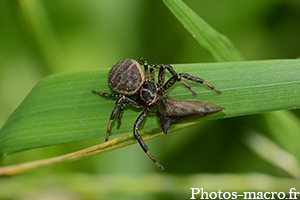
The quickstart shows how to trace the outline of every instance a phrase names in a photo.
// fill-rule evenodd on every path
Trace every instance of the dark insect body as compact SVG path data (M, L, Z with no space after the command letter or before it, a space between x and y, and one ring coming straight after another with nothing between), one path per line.
M189 74L183 73L178 74L171 65L165 64L160 65L154 64L150 65L150 72L149 74L147 61L144 58L140 57L139 62L132 59L125 59L120 61L113 66L109 73L109 83L113 90L120 94L114 94L104 93L97 91L91 91L94 93L107 97L117 98L116 104L110 117L105 141L108 141L112 123L115 118L118 111L118 128L120 127L123 110L126 106L132 106L138 109L143 109L143 111L137 119L133 128L133 134L145 152L156 164L162 171L164 169L150 153L149 150L137 131L149 112L157 113L163 133L166 134L168 127L172 124L178 123L205 116L223 110L223 108L214 104L207 102L204 105L203 101L193 100L185 100L171 99L167 93L163 92L171 87L175 82L179 81L189 89L196 95L196 92L185 82L181 79L183 78L206 85L217 92L221 94L221 92L209 83L200 78L191 76ZM165 74L165 69L167 69L173 76L164 84ZM158 81L159 82L155 83L155 75L154 68L159 68ZM157 111L150 110L150 107L157 107ZM144 71L139 63L142 62L144 66ZM212 111L209 109L216 109L219 111ZM164 99L165 94L169 99ZM189 110L185 106L189 105ZM178 107L182 107L181 111Z
M184 122L189 121L211 115L224 110L224 108L218 105L209 102L198 100L189 99L185 100L182 100L174 98L170 98L164 99L162 95L158 101L158 103L156 112L162 132L166 135L168 129L170 125Z

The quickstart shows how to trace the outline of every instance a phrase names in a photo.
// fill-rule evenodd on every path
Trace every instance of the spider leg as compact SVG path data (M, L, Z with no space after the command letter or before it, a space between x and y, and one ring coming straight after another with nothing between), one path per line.
M123 103L119 109L118 118L118 124L117 128L119 129L121 124L121 120L123 112L124 107L126 107L130 105L128 102L124 102L126 103ZM152 113L156 113L156 109L155 111L149 109L149 112ZM134 106L134 107L138 108L135 106ZM142 107L137 107L140 108Z
M105 141L108 141L109 136L111 129L111 125L113 121L115 118L117 112L120 108L120 111L118 117L118 124L117 128L119 128L121 124L121 119L124 107L130 105L138 109L142 108L143 106L138 104L136 101L124 95L122 97L117 100L113 111L110 118ZM122 99L123 100L127 101L125 103L121 105ZM121 109L120 107L121 106Z
M169 88L177 81L181 82L183 84L187 87L192 91L194 95L197 95L195 91L186 83L180 79L180 78L173 68L169 65L163 64L161 65L153 64L151 67L159 68L160 70L158 76L158 82L156 85L158 89L158 93L162 93L165 90ZM169 79L167 83L162 87L161 86L163 85L165 77L165 70L167 67L168 71L174 76L170 79Z
M110 117L109 124L108 123L107 133L105 141L108 141L112 123L115 118L116 114L118 111L121 105L122 100L124 100L126 101L125 105L127 103L132 106L139 109L143 107L142 105L141 105L133 99L124 95L118 94L103 93L98 91L93 91L91 92L96 93L102 96L109 97L118 98L118 99L115 104L115 106ZM123 109L125 106L122 108ZM122 113L121 114L122 116Z
M178 74L173 68L173 67L167 64L162 64L161 66L157 65L155 66L158 67L165 68L174 76L168 80L159 90L159 94L169 88L177 81L181 82L183 84L192 91L195 96L196 94L196 93L191 87L191 86L184 82L181 78L182 77L188 80L189 80L203 84L207 85L209 87L219 93L223 93L221 91L217 89L213 86L204 80L200 78L192 76L188 75L190 74L182 73ZM162 74L158 76L163 76L164 74L163 70L161 70L160 71Z
M184 73L180 73L179 76L184 78L188 80L195 81L193 82L198 82L202 84L205 84L206 85L220 94L222 93L222 92L213 86L209 83L202 79L197 77L191 76L188 74Z
M109 124L108 123L107 133L105 141L108 141L109 135L111 129L111 125L120 106L123 99L123 97L124 95L117 94L103 93L102 92L93 90L93 91L91 92L96 93L102 96L106 97L119 98L116 102L116 104L112 113L110 117Z
M145 72L145 79L146 77L145 81L148 81L149 78L148 65L147 61L142 57L140 57L139 60L139 62L142 62L144 66ZM151 72L151 69L150 70Z
M116 102L114 109L110 117L110 118L107 130L107 134L105 140L106 141L108 141L110 132L111 130L111 126L114 119L118 110L119 110L119 108L123 99L123 97L120 97Z
M164 169L162 165L160 165L154 157L150 154L149 150L141 137L138 133L137 131L139 127L145 119L149 110L150 109L146 108L144 110L138 118L135 123L134 126L133 132L136 139L137 140L144 151L162 171Z
M121 124L121 120L123 112L124 107L126 107L130 105L126 102L124 103L123 103L119 109L118 118L118 124L117 129L119 129Z
M161 67L158 75L158 82L157 86L158 88L161 87L164 81L165 77L165 68Z
M103 93L102 92L93 90L92 92L100 95L106 97L119 98L124 95L117 94Z
M161 66L156 64L152 64L150 68L150 69L153 68L159 68L160 70L159 69L158 79L158 83L156 83L156 87L158 88L161 87L162 83L163 84L165 76L165 68ZM153 77L153 81L154 83L154 79ZM154 73L153 76L155 76Z
M150 78L151 82L155 83L155 74L154 67L152 64L150 67Z
M158 83L157 81L156 86L157 88L161 87L164 82L165 78L165 68L160 65L156 64L152 64L150 67L150 69L159 68L158 79ZM151 77L151 79L154 83L155 81L155 73L153 69L153 74ZM152 77L153 76L153 78Z
M197 95L195 91L192 88L192 87L180 79L180 76L179 79L177 75L172 77L163 85L163 86L157 89L160 94L162 93L173 85L174 85L174 83L178 81L185 85L187 88L191 90L194 95Z

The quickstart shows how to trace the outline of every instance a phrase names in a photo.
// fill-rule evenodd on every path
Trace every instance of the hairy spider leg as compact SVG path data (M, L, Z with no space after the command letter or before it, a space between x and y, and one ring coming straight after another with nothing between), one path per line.
M158 79L159 79L157 84L158 92L159 93L161 93L172 86L176 81L178 81L185 85L187 88L191 90L194 95L197 95L195 91L193 90L191 86L190 86L186 83L179 78L181 77L178 77L178 73L174 70L172 66L165 64L159 65L155 64L151 65L156 68L160 68L159 74L158 75ZM173 76L172 78L168 80L166 84L163 85L163 84L165 77L165 69L167 69ZM164 85L163 86L163 87L160 86ZM177 80L176 78L177 76Z
M144 151L153 161L161 170L164 170L163 166L157 162L157 160L150 154L149 150L146 145L142 138L141 137L138 133L137 131L139 127L145 119L148 113L149 109L150 108L145 107L144 111L142 112L136 121L134 125L134 127L133 132L136 139L137 140Z
M130 105L126 102L124 103L123 103L119 109L118 118L118 124L117 129L119 129L121 124L121 120L123 112L124 107L126 107Z
M152 81L155 85L155 72L152 64L150 67L150 77L151 83Z
M156 65L156 67L160 67L164 69L166 68L173 76L160 88L157 90L159 90L158 92L160 93L164 91L169 88L177 81L181 82L183 84L192 91L194 95L197 95L195 91L191 88L191 86L184 82L181 78L182 77L188 80L201 83L206 85L220 94L222 93L221 91L217 89L213 86L204 80L200 78L192 76L188 75L190 74L182 73L178 74L173 68L173 67L167 64L163 64L160 66L161 65ZM163 71L162 73L164 73Z
M165 68L161 67L159 71L158 78L157 88L159 88L163 85L165 77Z
M202 84L205 84L206 85L220 94L222 93L222 92L213 86L209 83L202 79L197 77L191 76L188 74L184 73L180 73L179 76L184 78L188 80L195 81L193 82L198 82Z
M144 66L145 72L145 81L148 81L149 79L148 64L146 60L142 57L140 57L139 60L139 62L142 62Z
M128 106L131 105L126 102L124 103L123 103L119 109L118 118L118 124L117 128L119 129L121 124L121 120L123 112L123 109ZM150 113L156 113L156 110L149 110Z
M144 81L148 81L149 79L148 68L148 64L146 60L142 57L140 57L139 60L139 62L142 62L144 66L145 70L145 72L146 80ZM154 70L155 64L151 65L150 66L150 78L151 82L155 83L155 72Z
M156 84L157 89L158 88L161 87L162 83L163 84L165 76L165 69L159 65L155 64L152 64L150 67L150 71L152 68L153 74L150 75L152 75L151 78L152 81L155 82L155 75L154 68L159 68L158 81ZM152 77L153 75L153 79ZM151 71L150 72L151 74Z
M115 98L119 98L118 99L115 104L115 106L110 117L109 124L108 123L107 133L105 141L108 141L112 123L115 118L116 114L118 111L121 105L122 100L124 100L130 105L134 107L139 109L143 107L143 106L139 104L139 103L132 99L124 95L118 94L103 93L98 91L93 91L91 92L96 93L102 96Z
M105 140L106 141L108 141L110 132L111 130L111 126L114 119L118 110L119 110L119 108L123 99L123 96L121 97L116 101L115 106L111 115L110 118L107 130L107 134Z

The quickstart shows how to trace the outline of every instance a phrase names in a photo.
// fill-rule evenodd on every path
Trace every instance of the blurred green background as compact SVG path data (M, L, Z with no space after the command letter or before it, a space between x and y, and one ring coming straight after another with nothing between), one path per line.
M299 111L276 112L276 116L267 114L212 121L204 123L161 137L146 142L152 153L166 169L162 173L145 154L137 144L114 151L73 162L60 164L15 176L0 178L0 199L170 199L191 199L191 187L198 187L208 191L268 191L282 191L288 193L287 188L296 187L300 193L299 172L299 165L296 159L267 138L272 138L272 128L287 119L299 125ZM37 82L44 77L58 73L99 68L110 68L118 61L125 58L137 59L140 55L147 59L149 63L190 63L213 62L209 56L193 39L160 0L130 0L124 1L110 0L66 1L50 0L1 0L0 5L0 128ZM231 0L223 1L185 0L186 3L215 29L229 38L248 60L255 60L297 58L300 54L300 1L290 0L265 0L243 1ZM21 152L4 159L3 165L7 165L61 155L102 142L103 138ZM271 155L264 155L275 151L281 152L284 157L281 167ZM253 145L257 138L262 144ZM110 113L104 113L109 117Z

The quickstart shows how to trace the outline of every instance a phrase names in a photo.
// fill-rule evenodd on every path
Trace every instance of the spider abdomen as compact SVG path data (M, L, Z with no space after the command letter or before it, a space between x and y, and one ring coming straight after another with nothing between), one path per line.
M141 87L145 81L145 75L140 65L136 60L130 59L124 59L115 64L110 71L108 79L109 79L109 83L112 89L117 92L121 94L128 95L134 95Z

